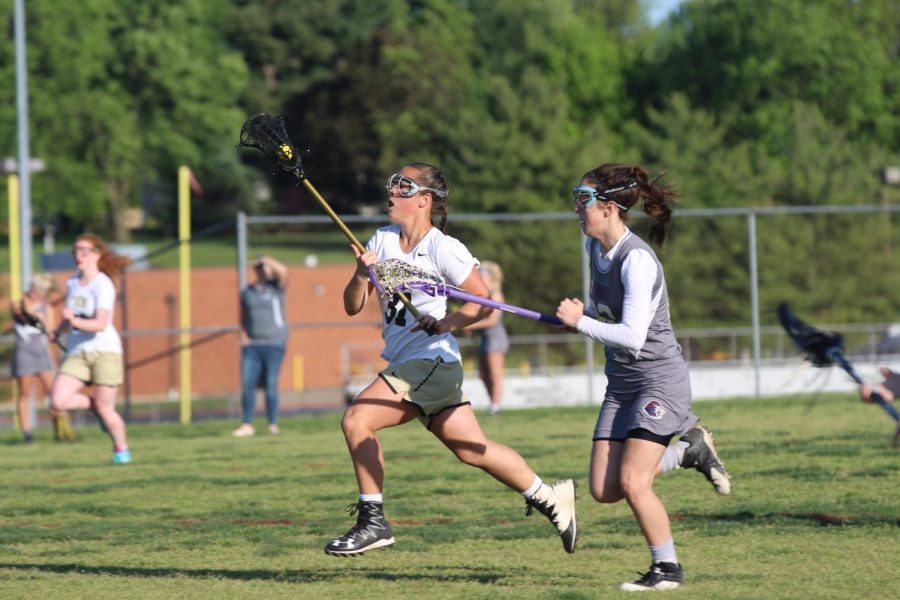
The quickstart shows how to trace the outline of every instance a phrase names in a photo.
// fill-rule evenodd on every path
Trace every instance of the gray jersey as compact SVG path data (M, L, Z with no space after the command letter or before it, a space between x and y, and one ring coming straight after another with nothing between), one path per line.
M241 293L242 319L242 325L253 345L283 345L287 339L288 333L284 315L284 290L277 281L267 281L259 285L255 284L248 285Z
M651 287L649 311L652 311L646 338L638 350L606 344L605 349L608 384L605 398L594 434L594 439L624 439L628 431L635 428L644 428L661 435L684 432L699 420L691 411L690 379L680 346L675 339L669 313L668 295L662 266L652 249L637 236L627 232L608 258L601 255L600 244L595 240L590 240L586 247L590 253L591 275L590 305L597 318L608 323L622 322L625 293L622 274L623 264L630 253L637 251L648 254L656 264L654 280L643 282Z
M644 361L653 361L681 356L681 348L675 338L669 314L669 302L662 265L649 245L635 235L629 234L617 245L615 254L610 261L603 261L600 252L600 244L595 240L591 240L589 244L591 267L591 282L590 297L591 307L599 320L611 323L619 323L622 319L625 292L621 275L623 263L630 252L640 249L646 251L657 265L655 280L652 284L651 297L655 307L644 344L636 354L625 349L607 345L605 351L607 361L626 365Z

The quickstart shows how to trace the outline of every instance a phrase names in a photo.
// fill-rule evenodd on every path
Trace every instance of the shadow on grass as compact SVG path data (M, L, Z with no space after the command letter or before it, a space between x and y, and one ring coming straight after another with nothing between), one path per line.
M797 521L810 523L821 526L840 526L844 527L857 526L885 525L889 526L900 527L900 517L893 515L860 515L832 514L821 512L777 512L755 513L751 511L742 511L729 514L694 514L678 513L670 515L671 521L684 522L725 522L752 525L768 524L780 522Z
M332 571L325 569L293 570L243 570L209 569L155 568L112 566L93 566L69 563L53 564L23 563L0 563L0 569L6 569L24 571L36 571L55 574L103 575L122 577L147 578L161 578L184 577L195 579L266 580L285 582L296 582L325 581L355 577L385 581L399 581L466 582L493 584L510 575L507 569L502 573L486 573L483 568L467 567L455 567L451 569L435 567L433 573L422 573L410 574L368 569L336 569Z

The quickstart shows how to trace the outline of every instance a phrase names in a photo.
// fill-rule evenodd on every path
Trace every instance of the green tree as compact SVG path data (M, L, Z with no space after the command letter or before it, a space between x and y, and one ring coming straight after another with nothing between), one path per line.
M47 159L48 172L34 179L35 216L49 220L60 212L85 228L106 227L115 241L126 241L125 209L136 204L139 182L174 181L177 164L187 163L200 173L222 147L231 147L244 115L234 104L244 85L246 72L241 56L225 47L217 28L228 5L227 0L143 3L138 1L88 0L74 4L36 0L27 4L30 110L33 154ZM15 122L11 88L4 87L0 121L0 137L7 146L15 144ZM12 44L3 44L3 65L11 65ZM0 16L7 23L13 16L5 4ZM238 173L242 166L233 158L229 166ZM4 75L12 76L12 69L4 66Z

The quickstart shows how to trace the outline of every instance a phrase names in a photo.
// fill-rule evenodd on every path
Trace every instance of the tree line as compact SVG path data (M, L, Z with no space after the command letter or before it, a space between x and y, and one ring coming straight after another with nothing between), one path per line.
M206 190L195 228L243 210L256 214L317 213L287 178L274 178L263 157L234 151L242 121L255 111L284 114L292 138L306 150L307 173L339 213L381 204L383 180L408 159L438 164L450 180L452 212L568 211L570 188L582 173L605 161L643 163L676 184L683 208L896 203L900 193L882 185L878 175L886 165L900 165L900 4L893 0L685 0L665 22L652 27L634 0L213 0L30 0L26 5L32 154L46 159L48 170L32 179L35 221L96 230L125 241L124 210L141 204L163 229L174 221L176 165L190 164ZM794 298L827 322L896 320L900 314L900 274L895 264L899 228L885 216L875 227L865 218L786 219L761 229L763 304ZM747 322L747 257L743 224L733 220L677 220L671 245L661 252L668 271L675 316L681 326ZM580 261L556 229L529 225L513 228L488 223L459 226L454 234L478 239L477 251L506 265L511 297L545 307L580 290ZM16 156L13 2L1 5L0 78L0 143L5 156Z

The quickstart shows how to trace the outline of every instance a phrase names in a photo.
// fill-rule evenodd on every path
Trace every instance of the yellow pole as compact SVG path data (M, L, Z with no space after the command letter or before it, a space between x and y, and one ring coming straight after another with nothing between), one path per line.
M304 380L304 359L302 354L295 354L293 357L292 369L293 377L293 389L296 391L303 391L305 383Z
M22 283L21 276L22 272L21 257L21 238L19 192L19 181L17 175L8 175L8 204L9 234L10 262L10 299L14 301L19 300L22 294Z
M21 264L21 233L20 224L19 181L17 175L8 175L8 207L10 263L10 300L14 302L20 299L22 295ZM13 406L17 404L19 392L17 382L15 379L11 387ZM18 413L16 412L15 424L17 429L22 426L18 421Z
M179 231L180 250L179 257L180 291L180 326L181 330L180 339L181 348L180 353L180 411L181 423L186 425L191 423L191 335L189 331L191 327L191 255L190 240L191 236L190 217L190 187L189 183L190 173L188 166L180 166L178 173Z

